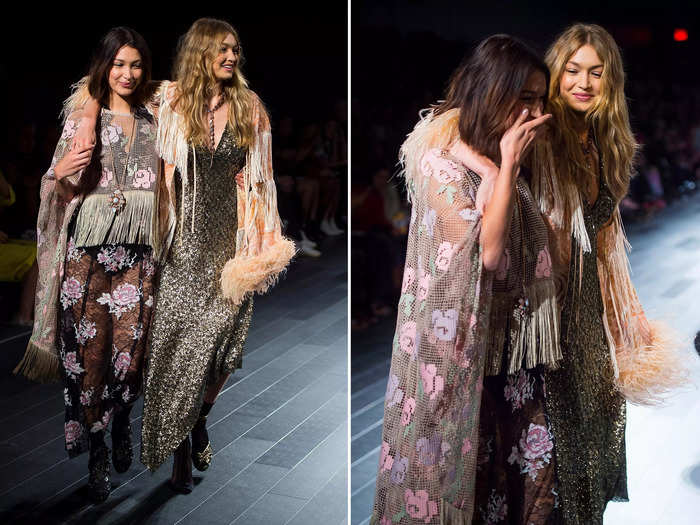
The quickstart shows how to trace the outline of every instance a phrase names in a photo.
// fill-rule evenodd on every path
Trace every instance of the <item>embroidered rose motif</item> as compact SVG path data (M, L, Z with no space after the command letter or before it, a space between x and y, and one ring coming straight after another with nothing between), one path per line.
M113 144L119 141L119 136L123 133L123 129L118 124L114 124L106 127L102 129L101 135L101 139L103 144Z
M407 471L408 465L408 457L402 457L398 452L394 459L391 471L390 478L393 483L398 484L403 483Z
M76 122L72 120L67 120L64 127L61 137L62 140L67 140L73 138L77 130Z
M81 405L89 405L92 398L92 396L94 392L94 388L89 388L88 390L84 391L81 392L80 397L80 401Z
M421 464L428 466L433 465L437 463L441 452L442 438L438 433L434 433L429 439L424 437L417 440L416 445L416 450L418 453L418 459Z
M450 341L454 339L456 335L457 313L456 309L450 309L445 311L438 310L434 310L432 314L433 328L433 333L438 340L445 341Z
M76 340L78 344L83 345L90 339L94 338L97 332L95 323L83 318L78 325L74 324L74 328L76 336Z
M155 265L153 261L150 257L145 257L143 260L143 270L146 277L151 277L154 275L155 271Z
M504 248L504 253L499 262L499 265L496 271L495 278L498 280L505 280L508 272L511 266L511 261L510 252L508 248Z
M476 221L481 217L481 213L477 210L473 208L465 208L459 212L459 216L466 221Z
M444 378L440 375L437 374L437 369L434 363L429 364L421 363L420 370L423 386L424 393L429 396L432 401L444 388Z
M67 352L63 360L64 367L66 372L69 377L74 378L75 375L81 374L84 370L77 361L77 356L76 352Z
M415 270L412 268L407 266L404 271L401 292L402 294L407 293L409 288L413 283L415 279Z
M404 402L401 417L401 424L406 427L411 421L411 419L416 407L416 403L415 399L411 397L412 398L406 398Z
M518 446L513 446L508 461L511 465L517 463L520 467L523 474L527 473L533 481L536 479L538 470L543 469L545 464L549 464L551 460L551 452L553 448L552 436L544 426L530 423L528 430L523 430Z
M393 463L393 457L389 454L390 448L389 444L383 441L381 446L380 461L380 469L383 471L390 471L392 467Z
M114 314L118 320L123 313L134 308L140 299L141 293L137 287L130 283L123 283L114 290L111 295L107 293L103 293L101 297L97 299L97 302L108 306L110 313Z
M86 254L84 250L77 248L75 243L74 238L71 237L68 242L67 247L67 251L66 256L67 260L72 261L78 262L83 255Z
M407 353L411 355L415 355L416 323L413 321L408 321L401 326L399 334L399 343L402 350Z
M141 169L137 171L134 175L132 185L136 188L141 188L146 189L150 188L153 183L155 183L156 175L150 166L146 169Z
M419 273L418 285L417 292L417 300L422 301L426 299L428 295L429 290L431 281L431 274L421 269Z
M504 399L511 402L512 411L522 408L522 407L527 399L533 399L534 385L534 380L525 370L521 369L517 375L508 375L506 386L504 388Z
M427 208L422 220L422 225L424 226L427 233L429 237L433 237L434 233L434 227L436 223L437 217L437 213L435 209Z
M404 496L406 503L406 510L410 517L417 519L424 519L424 523L430 523L433 517L438 514L438 506L436 501L430 501L428 492L425 490L418 490L414 493L411 489L406 489Z
M461 454L464 455L468 453L472 449L472 445L470 439L467 437L465 437L461 448Z
M117 357L114 364L115 375L119 380L123 380L129 368L131 361L131 355L127 352L120 352Z
M64 428L66 444L66 449L72 449L78 439L82 434L82 427L78 421L70 420L64 424Z
M63 392L64 396L64 401L67 406L72 406L72 402L70 397L68 388L64 388Z
M444 241L438 246L438 250L437 257L435 261L435 264L437 268L443 271L447 270L450 264L454 251L454 246L451 242Z
M537 278L547 277L551 277L551 272L552 266L551 257L549 253L547 248L545 247L538 253L537 264L535 270L535 274Z
M128 403L130 399L130 389L128 384L122 394L122 399L124 403Z
M111 410L105 412L101 420L94 423L90 429L90 432L93 433L107 428L112 415L113 409L109 409Z
M128 268L132 267L136 258L136 255L132 255L127 249L122 246L115 247L113 246L106 246L100 250L97 256L97 261L104 266L107 272L115 272L124 268Z
M400 403L403 399L404 393L402 389L398 388L399 383L399 379L396 375L392 374L389 379L388 383L385 397L385 401L387 404L387 408L390 408Z
M105 188L109 186L111 181L114 179L114 173L109 170L105 167L103 167L102 170L102 175L99 184L101 187Z
M70 277L62 282L60 300L64 310L73 305L81 298L83 291L83 286L77 279Z
M432 175L436 180L442 184L448 184L452 182L458 181L462 179L462 173L448 164L440 163L444 165L437 167L437 165L433 171Z

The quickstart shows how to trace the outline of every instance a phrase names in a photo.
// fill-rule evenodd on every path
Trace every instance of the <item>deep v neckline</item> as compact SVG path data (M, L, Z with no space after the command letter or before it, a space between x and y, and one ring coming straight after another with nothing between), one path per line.
M224 127L224 129L218 141L215 145L214 149L212 153L215 156L218 151L219 147L223 140L225 135L227 132L229 126L227 122Z

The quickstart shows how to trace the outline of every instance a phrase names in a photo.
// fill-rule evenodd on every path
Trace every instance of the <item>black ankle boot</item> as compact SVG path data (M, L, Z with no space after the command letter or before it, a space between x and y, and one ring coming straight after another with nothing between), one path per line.
M90 436L89 476L88 487L88 495L91 500L96 503L104 502L108 497L111 489L109 455L109 450L104 442L104 436L101 431Z
M113 465L117 473L125 473L129 468L133 459L133 454L131 436L130 415L131 407L125 407L115 415L112 425L112 446L113 444L112 457Z
M210 443L206 426L207 417L213 405L212 403L203 402L199 417L191 431L192 437L192 462L195 468L200 471L204 471L208 469L211 463L212 455L212 448Z
M190 457L191 449L189 435L185 438L174 452L174 457L172 475L170 481L170 486L175 491L184 494L188 494L192 492L193 488L192 469L192 465Z

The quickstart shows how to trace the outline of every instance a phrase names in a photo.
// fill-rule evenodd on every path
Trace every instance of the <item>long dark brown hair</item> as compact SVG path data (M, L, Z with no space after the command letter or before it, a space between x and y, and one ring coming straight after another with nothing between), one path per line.
M549 86L549 72L543 60L529 47L519 40L508 35L498 34L489 37L481 42L473 53L461 63L453 73L448 84L445 100L436 107L435 116L457 107L460 111L458 128L461 139L475 150L500 164L500 152L499 143L508 125L508 119L530 74L537 70L543 73Z
M141 57L142 74L138 84L132 96L132 105L137 106L143 104L149 93L149 84L152 72L152 60L150 50L144 38L136 31L127 27L114 27L101 40L92 57L89 68L88 77L88 89L92 97L104 106L109 106L110 91L108 76L113 64L115 56L122 47L128 46L137 50Z

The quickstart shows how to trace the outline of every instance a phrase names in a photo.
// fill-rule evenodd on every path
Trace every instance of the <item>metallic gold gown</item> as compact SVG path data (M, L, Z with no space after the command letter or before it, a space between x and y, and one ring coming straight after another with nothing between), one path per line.
M603 305L598 274L596 241L599 230L609 222L615 209L615 201L607 187L601 183L599 197L592 206L582 199L584 220L592 248L591 253L584 253L573 238L566 296L561 317L563 360L559 370L546 372L546 407L554 437L556 462L560 521L569 525L583 525L602 524L605 507L609 500L624 501L628 500L626 479L625 436L626 413L625 400L614 386L614 372L603 324Z
M180 175L176 173L175 181L177 216L173 245L162 269L153 323L151 350L148 358L142 433L141 461L151 470L157 469L189 433L199 414L207 384L241 366L243 347L252 314L252 297L236 308L221 295L220 275L225 263L234 257L236 245L237 211L235 175L242 169L246 161L246 149L236 146L230 129L227 125L214 154L203 148L195 148L194 162L191 148L188 160L189 182L183 198Z

